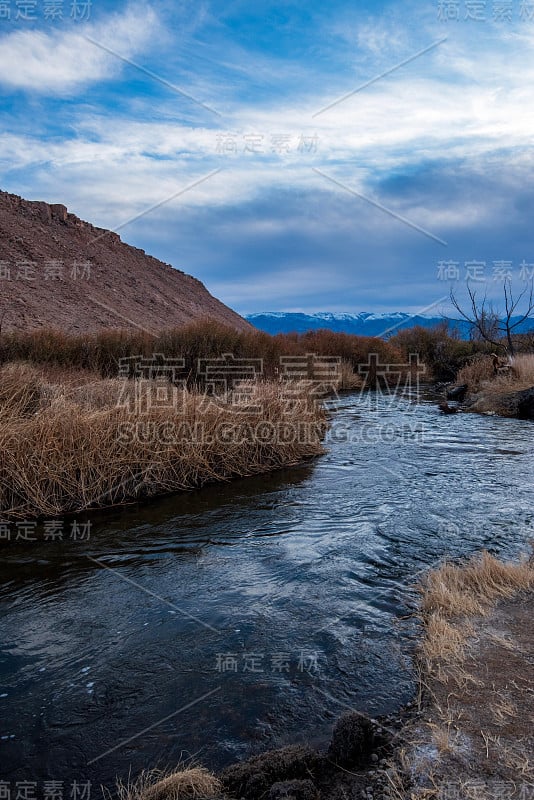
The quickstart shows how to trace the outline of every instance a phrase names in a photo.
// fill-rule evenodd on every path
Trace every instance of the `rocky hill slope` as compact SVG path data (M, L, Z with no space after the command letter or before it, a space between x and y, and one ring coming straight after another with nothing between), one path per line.
M142 250L123 243L118 234L92 225L69 212L65 206L25 200L16 195L0 191L0 318L2 331L34 329L52 327L74 333L95 331L104 328L138 328L153 332L165 328L182 325L202 317L209 317L240 330L251 329L249 323L211 295L200 281L148 255Z

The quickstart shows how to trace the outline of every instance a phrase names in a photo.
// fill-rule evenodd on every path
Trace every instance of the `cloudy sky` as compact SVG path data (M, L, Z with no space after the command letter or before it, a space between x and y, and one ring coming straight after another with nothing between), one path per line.
M65 203L73 213L98 225L119 230L122 239L200 278L213 293L242 313L272 310L303 311L410 311L444 309L451 281L461 297L467 276L496 293L504 274L511 274L518 290L534 266L534 4L522 0L381 2L293 0L163 0L149 3L99 0L6 0L0 3L0 90L2 98L1 188L31 199Z

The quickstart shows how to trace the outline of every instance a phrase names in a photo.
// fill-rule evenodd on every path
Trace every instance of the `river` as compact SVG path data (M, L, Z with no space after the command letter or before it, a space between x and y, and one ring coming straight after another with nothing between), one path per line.
M374 716L395 711L415 694L410 657L418 625L409 615L415 604L417 575L446 556L457 557L486 547L495 554L516 557L533 535L531 491L534 426L528 422L465 414L441 416L431 396L419 403L411 396L368 395L346 395L334 404L326 455L304 466L82 518L78 534L65 520L63 541L44 540L44 529L37 528L32 541L17 540L14 527L2 545L0 612L0 779L12 784L33 781L36 799L46 796L47 781L60 781L65 798L91 781L93 797L100 796L99 784L112 788L117 775L126 780L143 769L168 767L193 758L215 769L260 750L302 740L321 743L342 711L353 708Z

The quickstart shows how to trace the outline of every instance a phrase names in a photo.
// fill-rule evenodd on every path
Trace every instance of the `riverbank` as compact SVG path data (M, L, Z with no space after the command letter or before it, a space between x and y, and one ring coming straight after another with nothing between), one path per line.
M323 453L322 440L326 431L326 415L320 403L306 395L305 387L298 382L241 382L230 394L216 396L171 383L167 377L139 379L103 378L91 371L13 363L0 368L0 517L5 520L32 519L45 515L54 516L111 506L172 492L194 489L210 483L272 471L310 459Z
M418 654L421 693L419 714L404 727L401 744L396 753L396 795L414 798L498 798L502 800L532 797L534 792L534 735L532 729L534 714L534 637L531 623L534 612L534 560L505 564L485 553L462 565L446 564L429 574L423 585L421 607L424 635Z
M534 611L534 561L506 564L485 553L461 564L446 563L426 576L421 586L420 616L423 634L415 657L420 688L417 703L394 716L373 721L355 711L337 721L329 744L323 751L300 745L266 753L230 767L217 777L198 767L160 776L145 775L132 786L120 788L121 800L182 800L186 798L267 800L357 800L445 798L456 800L529 800L534 794L534 740L531 723L534 713L534 669L532 663L534 639L531 622Z
M460 410L523 419L534 419L534 355L530 354L517 355L512 364L496 367L494 359L488 355L480 356L459 371L454 386L448 390L448 400L460 400Z

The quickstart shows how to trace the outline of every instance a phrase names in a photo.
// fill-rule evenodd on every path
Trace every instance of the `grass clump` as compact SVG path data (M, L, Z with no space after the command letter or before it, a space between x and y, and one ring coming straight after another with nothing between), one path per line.
M456 382L458 386L463 385L467 386L467 410L483 413L496 414L507 417L531 417L532 413L528 404L525 410L521 405L522 401L521 393L534 387L534 354L523 353L514 357L512 361L500 358L495 354L480 356L472 360L458 372Z
M462 667L466 643L474 633L471 618L486 615L496 601L514 597L519 592L534 588L534 565L529 560L518 563L504 563L485 551L463 564L446 562L426 576L421 588L421 611L425 627L425 633L420 652L423 673L446 683L452 677L457 683L466 677Z
M495 379L495 375L492 358L489 354L479 354L459 370L455 381L457 385L466 385L469 392L477 391L481 386Z
M466 384L469 392L487 390L496 394L522 390L534 386L534 354L526 353L517 355L510 364L503 360L504 366L495 367L495 357L491 355L482 355L475 358L458 372L456 380L457 385Z
M446 562L428 574L422 586L422 594L421 609L427 620L437 615L449 619L457 616L484 614L497 599L513 597L518 591L534 587L534 565L530 560L517 563L504 563L485 551L480 556L476 556L464 564Z
M126 784L119 782L117 786L117 793L119 800L213 800L221 794L221 783L212 773L201 767L192 767L170 772L151 771L142 773L135 782Z

